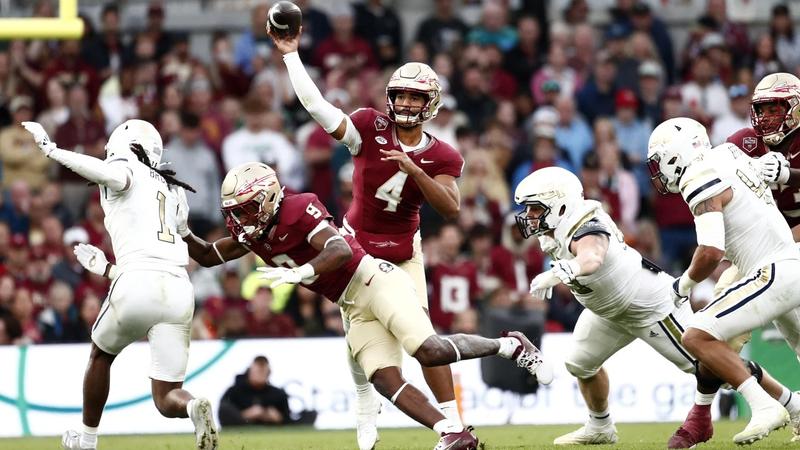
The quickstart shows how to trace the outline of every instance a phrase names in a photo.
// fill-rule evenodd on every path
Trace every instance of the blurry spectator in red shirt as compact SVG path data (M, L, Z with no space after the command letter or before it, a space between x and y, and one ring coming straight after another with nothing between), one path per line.
M80 341L85 342L89 342L91 339L91 334L92 328L98 317L101 307L102 302L99 296L92 292L87 292L79 302L80 330Z
M32 344L42 342L42 337L36 317L39 308L34 303L31 292L28 288L22 287L16 290L10 307L10 311L21 327L22 333L21 340L16 343L21 344Z
M449 334L454 315L469 309L475 303L480 290L477 277L477 268L473 262L461 256L460 251L464 236L458 224L445 224L439 231L439 262L430 268L430 281L431 291L429 311L432 323L438 329Z
M83 60L80 56L80 40L61 40L59 43L59 56L51 61L44 73L43 87L51 79L56 79L65 85L73 85L77 84L81 86L86 90L87 96L87 105L94 105L96 101L100 86L100 80L94 68Z
M491 252L491 269L489 273L499 278L510 295L512 302L516 302L528 294L530 280L536 275L543 271L545 257L536 239L523 239L516 225L515 213L510 213L504 218L500 244L494 246Z
M28 276L28 270L30 259L30 251L28 245L28 241L25 235L20 233L12 234L6 263L6 270L14 279L17 284L27 282Z
M483 47L481 63L482 67L488 78L490 93L492 97L498 100L511 100L516 96L517 90L517 82L513 75L508 72L503 68L504 64L504 55L496 45L489 44Z
M233 45L227 32L223 31L216 31L212 37L211 48L212 62L211 60L210 70L214 84L220 87L227 93L240 98L246 94L250 84L249 78L241 68L236 64Z
M43 236L43 241L41 245L41 249L46 260L51 264L61 260L64 256L63 239L63 226L59 219L52 215L47 215L42 219L40 231Z
M585 155L580 176L581 181L584 187L584 198L598 201L603 205L603 209L617 222L620 218L620 196L618 191L611 188L608 184L603 182L604 177L601 172L599 158L597 152L593 151Z
M295 323L289 315L272 311L272 306L273 298L272 291L267 287L260 287L256 291L248 306L247 325L247 333L248 337L294 337L298 335Z
M331 14L333 34L319 44L314 53L312 64L320 68L326 76L330 72L335 70L345 74L358 75L364 70L376 70L379 66L372 48L368 42L354 34L354 20L352 8L347 4L337 4L335 11Z

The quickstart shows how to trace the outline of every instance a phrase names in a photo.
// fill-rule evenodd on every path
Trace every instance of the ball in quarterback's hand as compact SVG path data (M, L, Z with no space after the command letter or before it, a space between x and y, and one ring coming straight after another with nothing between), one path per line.
M288 1L280 1L269 9L267 24L269 31L277 37L286 38L294 38L299 32L302 20L302 14L300 8L296 5Z

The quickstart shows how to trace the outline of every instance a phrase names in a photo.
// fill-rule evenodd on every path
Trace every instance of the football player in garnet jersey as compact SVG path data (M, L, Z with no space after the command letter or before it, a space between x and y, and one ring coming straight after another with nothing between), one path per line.
M419 210L425 200L446 219L455 219L459 213L460 195L455 179L460 176L463 168L463 159L455 149L423 131L422 124L436 116L441 102L441 88L436 73L426 64L415 62L407 63L394 72L386 88L387 113L368 108L361 108L348 115L326 101L307 73L297 53L299 35L290 39L272 35L276 47L282 54L294 89L301 102L310 114L333 138L346 145L352 155L355 168L353 183L353 202L344 219L343 228L357 240L368 254L395 263L410 275L415 285L420 306L427 311L428 302L419 231ZM371 449L377 437L375 423L379 405L361 369L351 361L351 367L357 388L357 431L360 449ZM445 415L455 421L460 421L454 394L452 375L448 365L432 368L422 368L425 378Z
M180 218L179 232L188 245L189 255L203 266L218 265L252 251L261 257L269 267L258 269L264 272L263 277L273 281L271 288L286 283L299 283L337 303L350 324L347 340L353 356L377 390L408 416L437 432L441 437L437 449L476 449L478 442L470 429L446 417L426 399L425 395L404 380L401 371L403 349L425 367L448 364L461 360L496 355L515 360L518 365L537 377L543 385L552 382L552 367L544 362L539 351L521 332L510 332L498 339L489 339L474 335L459 334L446 337L437 336L430 322L415 300L414 287L408 275L394 264L368 255L352 235L342 236L332 224L332 218L314 194L284 195L274 171L262 163L249 163L234 168L226 175L221 188L222 210L231 236L209 243L192 235L185 223L186 217Z

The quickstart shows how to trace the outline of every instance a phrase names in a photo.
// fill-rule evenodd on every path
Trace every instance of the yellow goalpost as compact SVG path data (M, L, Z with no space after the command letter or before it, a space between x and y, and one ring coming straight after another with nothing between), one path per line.
M0 40L11 39L78 39L82 36L84 29L83 21L78 16L78 0L59 0L59 16L55 18L23 18L19 17L9 18L0 18Z

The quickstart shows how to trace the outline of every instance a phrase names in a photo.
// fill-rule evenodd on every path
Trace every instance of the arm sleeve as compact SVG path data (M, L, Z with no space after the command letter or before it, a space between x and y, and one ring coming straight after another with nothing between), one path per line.
M70 151L57 148L50 153L49 157L75 172L88 180L107 187L113 191L117 192L127 190L131 185L133 178L128 159L121 157L116 158L106 161L86 155Z
M730 187L730 182L722 177L710 164L704 163L696 163L688 168L680 183L680 192L692 212L694 212L696 206L704 201L721 193Z

